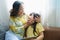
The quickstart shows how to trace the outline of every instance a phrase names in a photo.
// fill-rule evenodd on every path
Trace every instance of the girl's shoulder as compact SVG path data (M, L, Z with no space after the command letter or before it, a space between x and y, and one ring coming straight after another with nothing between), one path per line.
M41 23L37 23L36 28L40 28L43 27Z
M41 23L37 23L37 27L39 25L43 25Z

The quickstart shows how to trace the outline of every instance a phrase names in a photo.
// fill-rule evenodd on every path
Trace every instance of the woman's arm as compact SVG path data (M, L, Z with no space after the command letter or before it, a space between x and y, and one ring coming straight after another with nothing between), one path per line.
M19 33L20 31L18 30L23 29L24 29L28 27L30 24L28 23L25 24L19 27L12 25L14 24L10 25L9 29L10 28L13 32L15 32Z

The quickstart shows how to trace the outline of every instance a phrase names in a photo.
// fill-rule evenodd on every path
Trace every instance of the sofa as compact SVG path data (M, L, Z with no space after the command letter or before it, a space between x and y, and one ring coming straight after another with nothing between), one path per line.
M44 26L45 31L44 32L44 40L60 40L60 28L56 27L50 27L52 26L48 27ZM4 31L0 31L0 40L4 40L5 36L5 32Z
M54 27L49 26L51 27L46 27L45 25L44 30L45 28L44 35L44 40L60 40L60 28Z

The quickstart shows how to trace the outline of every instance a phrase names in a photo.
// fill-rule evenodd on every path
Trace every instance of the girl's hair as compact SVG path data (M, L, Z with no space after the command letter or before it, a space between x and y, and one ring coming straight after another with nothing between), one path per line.
M10 12L10 16L17 17L18 15L19 9L22 4L22 2L16 1L13 3L13 7L11 11Z
M37 33L36 30L36 26L37 22L35 20L34 23L31 25L33 29L33 33L36 37L35 32ZM34 15L33 16L34 20L36 18L34 17L38 17L36 16L40 17L40 15L36 13L31 13L30 16ZM27 34L28 33L26 33L28 28L29 27L25 28L25 32L24 35L26 38Z

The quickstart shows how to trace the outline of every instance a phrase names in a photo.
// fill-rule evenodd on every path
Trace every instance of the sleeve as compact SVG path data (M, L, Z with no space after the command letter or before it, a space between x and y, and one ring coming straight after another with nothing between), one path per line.
M28 17L29 16L25 15L21 18L21 20L23 24L27 23Z
M43 26L39 23L38 23L36 27L38 34L41 32L45 31L44 30Z
M9 24L10 28L9 26L10 30L11 30L16 33L20 33L21 30L19 29L23 29L24 26L18 27L17 26L13 20L11 18Z
M9 22L9 26L10 30L12 30L14 33L16 31L15 26L15 24L11 18L10 18Z

